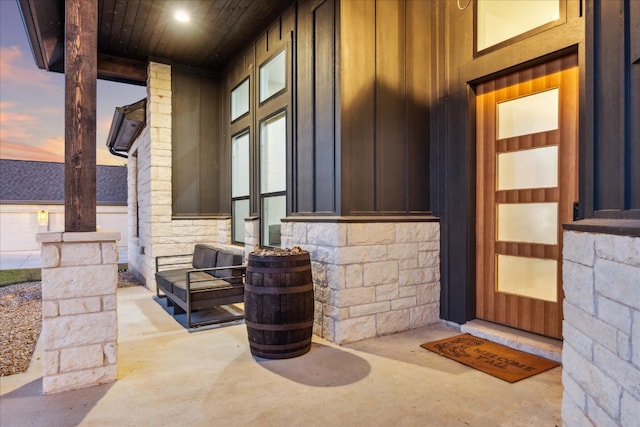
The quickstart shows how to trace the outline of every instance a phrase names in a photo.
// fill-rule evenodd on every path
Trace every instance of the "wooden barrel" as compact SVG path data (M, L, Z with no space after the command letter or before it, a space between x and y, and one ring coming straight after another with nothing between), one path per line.
M255 252L249 255L246 273L244 311L251 353L256 356L271 359L283 359L297 357L310 351L314 313L314 301L312 275L309 253L303 250L301 253L290 255L261 255Z

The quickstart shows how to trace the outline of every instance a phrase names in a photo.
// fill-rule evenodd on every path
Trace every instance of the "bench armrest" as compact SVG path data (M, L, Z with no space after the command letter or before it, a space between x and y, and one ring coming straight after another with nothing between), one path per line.
M212 272L218 270L235 269L239 269L243 270L242 276L216 277L212 275L211 279L207 279L206 281L213 280L221 280L228 281L228 279L233 279L244 278L246 274L246 265L231 265L233 266L213 267L209 268L193 269L186 271L186 289L189 293L191 282L195 283L203 281L202 279L198 280L199 279L192 280L191 277L192 274L198 272L203 272L207 273ZM233 286L236 285L229 283Z

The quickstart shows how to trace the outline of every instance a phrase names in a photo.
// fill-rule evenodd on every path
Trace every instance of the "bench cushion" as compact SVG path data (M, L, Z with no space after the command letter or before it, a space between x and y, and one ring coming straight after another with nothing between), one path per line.
M178 269L161 271L156 273L156 282L158 287L169 292L173 292L173 283L179 281L186 282L186 272L190 270L188 267L183 269Z
M223 278L231 284L238 284L242 283L243 269L239 269L223 269L214 271L214 277ZM237 265L242 265L242 255L222 252L218 252L216 267L225 267Z
M211 246L202 244L196 244L194 250L193 259L192 264L194 268L198 269L207 268L211 268L216 267L218 253L217 249Z
M212 279L207 273L197 272L191 274L191 300L195 301L220 298L243 295L244 291L243 287L235 287L223 280ZM182 300L186 302L186 281L184 278L173 283L173 293Z

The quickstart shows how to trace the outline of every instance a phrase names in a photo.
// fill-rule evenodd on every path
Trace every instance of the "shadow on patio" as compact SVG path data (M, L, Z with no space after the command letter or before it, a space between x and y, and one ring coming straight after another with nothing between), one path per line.
M560 425L561 386L561 368L554 369L514 384L510 384L419 348L421 343L453 335L459 332L450 326L438 325L342 346L335 345L315 336L311 351L304 356L286 360L257 359L250 355L245 326L241 323L189 333L142 287L118 289L119 341L119 380L112 384L45 396L41 394L41 349L37 349L29 372L1 378L0 425L43 426L99 425L104 426L181 425L275 426L294 425L317 426L437 426Z

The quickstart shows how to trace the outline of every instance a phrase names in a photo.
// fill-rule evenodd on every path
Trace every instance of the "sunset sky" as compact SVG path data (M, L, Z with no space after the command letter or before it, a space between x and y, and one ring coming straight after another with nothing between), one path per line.
M33 57L16 0L0 0L0 158L7 159L34 160L64 162L64 75L38 69ZM131 104L146 96L146 87L137 86L98 80L97 85L97 164L120 165L126 163L125 159L111 155L106 148L106 142L115 107Z

